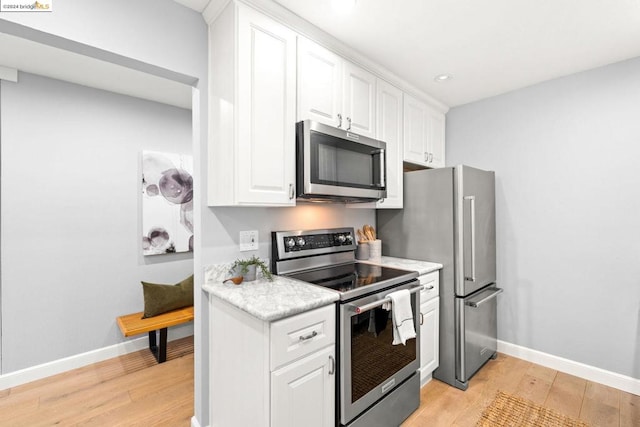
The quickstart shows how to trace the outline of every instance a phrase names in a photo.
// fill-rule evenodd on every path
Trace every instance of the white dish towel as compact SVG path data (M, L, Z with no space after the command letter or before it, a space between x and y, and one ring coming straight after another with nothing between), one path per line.
M393 336L393 345L401 344L406 345L406 340L416 337L413 312L411 307L410 294L408 290L404 289L390 293L386 296L392 301L390 303L386 303L382 306L386 310L392 310Z

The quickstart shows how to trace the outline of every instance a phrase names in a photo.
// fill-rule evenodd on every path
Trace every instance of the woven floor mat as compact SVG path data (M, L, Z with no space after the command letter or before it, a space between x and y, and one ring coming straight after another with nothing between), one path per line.
M542 407L534 403L523 398L498 391L495 398L491 404L486 408L475 427L588 427L590 426L582 421L573 419L550 409Z

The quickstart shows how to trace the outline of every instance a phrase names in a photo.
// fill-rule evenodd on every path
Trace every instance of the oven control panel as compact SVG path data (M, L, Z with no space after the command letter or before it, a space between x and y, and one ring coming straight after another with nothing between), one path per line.
M325 248L345 246L349 246L353 244L353 234L350 232L343 232L341 233L315 234L309 235L295 235L282 237L285 252L300 251Z
M281 259L287 259L315 255L356 250L354 228L334 228L336 229L286 231L272 232L272 250L274 253L274 260Z

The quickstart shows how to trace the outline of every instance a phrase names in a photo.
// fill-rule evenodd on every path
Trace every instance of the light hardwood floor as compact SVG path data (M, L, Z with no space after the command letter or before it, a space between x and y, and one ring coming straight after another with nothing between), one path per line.
M193 342L191 337L169 343L167 361L159 366L147 350L140 351L0 392L0 426L22 427L43 426L146 426L189 427L193 409ZM421 406L403 425L403 427L474 426L483 410L492 401L497 390L518 395L572 417L582 419L594 427L640 427L640 397L505 355L499 355L497 359L488 363L471 379L469 389L464 392L436 380L430 382L421 390Z
M59 426L146 426L188 427L193 413L193 337L170 342L167 349L167 361L159 365L148 350L139 351L6 390L0 391L0 426L14 427Z
M539 405L549 408L573 418L582 420L594 427L640 427L640 397L609 387L509 356L499 354L497 360L491 360L470 380L469 389L462 391L436 380L430 381L421 391L421 407L403 423L402 427L475 426L483 411L493 400L498 390L525 398Z

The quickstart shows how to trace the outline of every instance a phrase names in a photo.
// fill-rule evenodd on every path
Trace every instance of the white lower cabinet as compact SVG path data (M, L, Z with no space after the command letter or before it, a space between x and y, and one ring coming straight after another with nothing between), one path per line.
M271 373L271 426L276 427L329 427L334 425L335 419L335 346L332 345L305 358L292 363Z
M335 412L336 363L335 358L335 304L328 305L273 322L263 321L211 295L210 300L210 365L210 427L244 426L261 427L315 426L320 427L335 426Z
M420 318L420 332L421 336L420 353L420 375L421 385L423 385L431 379L431 374L439 365L439 315L440 311L439 306L439 272L433 272L419 277L420 282L425 288L421 291Z
M421 361L420 365L421 379L421 384L427 381L432 372L438 367L439 363L439 296L421 304L420 308L421 316Z

